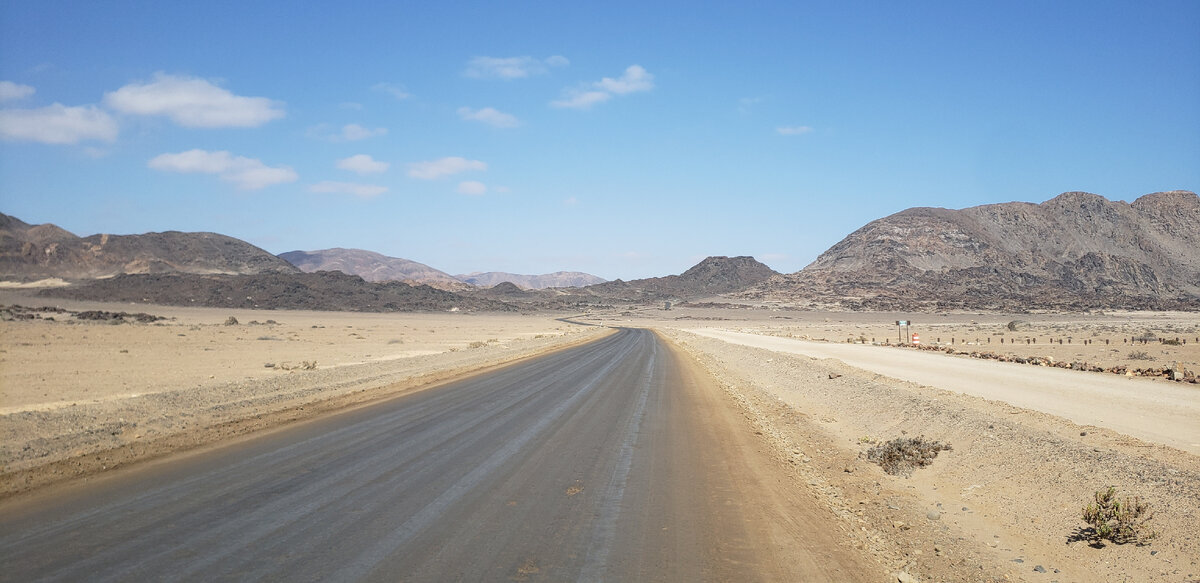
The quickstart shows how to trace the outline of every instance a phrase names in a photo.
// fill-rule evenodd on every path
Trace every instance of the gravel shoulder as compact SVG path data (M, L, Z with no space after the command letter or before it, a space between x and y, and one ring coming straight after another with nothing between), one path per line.
M896 572L905 572L925 581L1195 581L1200 572L1200 457L1174 448L1148 442L1107 429L999 401L892 378L842 362L736 344L679 329L656 326L722 383L784 464L794 467L797 481L812 488L843 520L845 534ZM1159 534L1148 546L1112 545L1097 549L1076 538L1083 526L1081 510L1095 491L1109 487L1150 502L1155 514L1150 524ZM872 444L903 436L922 435L954 446L908 478L889 475L864 458Z

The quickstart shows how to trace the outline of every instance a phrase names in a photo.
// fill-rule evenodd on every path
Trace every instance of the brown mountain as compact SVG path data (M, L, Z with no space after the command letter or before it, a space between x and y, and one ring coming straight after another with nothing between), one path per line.
M504 282L508 282L525 289L565 288L570 287L582 287L605 282L605 279L586 273L561 271L548 274L534 275L527 275L499 272L476 272L468 274L454 275L459 280L479 287L492 287Z
M773 278L745 293L743 297L791 301L808 300L814 305L834 305L856 309L966 308L971 309L1200 309L1200 197L1188 190L1147 194L1130 204L1083 192L1067 192L1041 204L1015 202L952 210L937 208L912 208L869 223L826 251L801 272Z
M88 279L135 273L253 274L260 273L285 273L297 271L290 264L259 248L238 239L213 233L187 233L175 231L137 235L118 235L100 234L81 238L52 224L30 225L14 217L0 214L0 278L26 281L52 277L71 279Z
M417 262L401 258L391 257L369 251L358 249L333 248L315 251L290 251L278 256L305 272L328 271L339 271L346 274L358 276L369 282L396 281L419 285L424 284L447 290L462 290L470 287L449 274Z
M424 285L414 286L399 282L368 282L357 276L334 271L313 272L265 273L247 275L133 274L91 281L82 285L42 290L38 295L46 297L62 297L81 300L231 308L290 309L377 312L448 311L514 311L516 307L489 298L469 297Z
M607 298L628 300L695 299L744 290L754 285L765 281L778 273L750 256L727 257L723 256L711 256L681 274L628 281L616 280L586 287L584 290L591 294Z

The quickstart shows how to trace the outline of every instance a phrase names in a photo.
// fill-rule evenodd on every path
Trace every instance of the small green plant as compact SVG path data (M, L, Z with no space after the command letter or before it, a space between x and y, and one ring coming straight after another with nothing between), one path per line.
M1104 491L1095 491L1094 501L1083 508L1082 517L1090 526L1081 533L1084 538L1092 541L1092 545L1101 545L1105 539L1117 544L1134 543L1139 545L1148 544L1149 540L1155 537L1156 533L1149 529L1146 524L1153 516L1148 504L1136 497L1117 500L1115 488L1110 486Z

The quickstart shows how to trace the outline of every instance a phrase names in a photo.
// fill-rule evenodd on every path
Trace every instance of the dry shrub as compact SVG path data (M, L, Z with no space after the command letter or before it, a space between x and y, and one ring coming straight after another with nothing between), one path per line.
M1110 486L1104 491L1095 491L1093 502L1084 507L1082 519L1091 526L1081 531L1082 538L1092 541L1093 545L1100 546L1105 539L1117 544L1134 543L1141 545L1146 544L1156 534L1145 525L1153 516L1148 504L1136 497L1120 500L1116 498L1115 488Z
M885 472L891 475L897 475L910 476L914 469L930 465L937 456L940 451L953 449L950 445L935 441L926 440L922 435L914 438L897 438L870 448L867 452L867 459L881 466Z

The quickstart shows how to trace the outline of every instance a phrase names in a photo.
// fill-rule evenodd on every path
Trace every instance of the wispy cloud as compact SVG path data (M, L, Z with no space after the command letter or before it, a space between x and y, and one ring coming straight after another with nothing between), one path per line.
M348 141L356 141L378 136L386 135L389 131L385 128L381 127L371 129L354 123L343 126L340 134L341 139Z
M507 57L495 57L481 56L473 57L468 63L464 76L475 78L519 79L548 73L550 68L563 67L569 65L569 59L560 55L556 55L543 59L537 59L529 56Z
M10 109L0 110L0 137L7 140L20 141L30 141L48 144L75 144L85 140L97 140L111 142L115 140L119 132L118 124L107 112L93 105L69 107L56 103L49 106L32 109Z
M362 198L372 198L387 192L388 188L383 186L367 184L345 182L329 181L323 181L309 186L309 191L315 193L338 194L350 195Z
M470 160L460 157L445 157L437 160L417 162L409 164L408 176L424 180L432 180L467 171L483 171L487 169L487 164L477 160Z
M598 81L582 87L566 89L563 93L563 98L551 102L550 105L557 108L588 109L594 105L608 101L615 95L625 95L633 93L649 91L654 88L654 76L642 67L635 64L627 68L620 77L615 78L605 77Z
M149 116L164 116L181 126L195 128L256 127L285 116L282 103L263 97L251 97L239 96L206 80L192 77L171 75L159 72L151 82L128 84L115 91L104 94L104 103L112 109L125 114Z
M26 98L34 94L36 90L34 87L5 80L0 82L0 101L18 100Z
M336 163L337 168L354 172L361 174L380 173L385 172L389 167L390 163L374 160L370 155L364 154L359 154L338 160Z
M325 123L308 128L306 134L312 138L334 142L342 142L357 141L388 134L388 129L383 127L369 128L356 123L347 124L339 128Z
M372 88L373 90L380 91L388 94L399 100L404 100L413 96L401 85L384 82L376 83Z
M513 128L520 126L520 121L514 116L510 114L502 112L490 107L474 110L468 107L461 107L456 111L461 119L469 121L477 121L498 128Z
M776 132L781 135L790 136L807 134L812 132L814 128L807 126L781 126L776 128Z
M478 196L486 194L487 188L484 183L476 181L465 181L458 183L457 192L461 194Z
M653 75L649 73L642 67L638 65L632 65L618 78L604 78L595 84L599 88L618 95L622 95L635 92L649 91L654 88Z
M588 109L595 104L602 103L611 99L612 95L606 92L598 91L566 90L562 99L551 102L551 106L558 108L581 109Z
M758 107L757 106L765 101L765 98L761 97L743 97L738 100L738 112L742 114L748 114Z
M233 155L227 151L209 151L197 149L173 154L162 154L150 160L147 165L153 169L170 172L214 174L223 180L234 184L241 190L255 190L276 184L293 182L298 179L297 173L288 166L271 167L256 159Z

